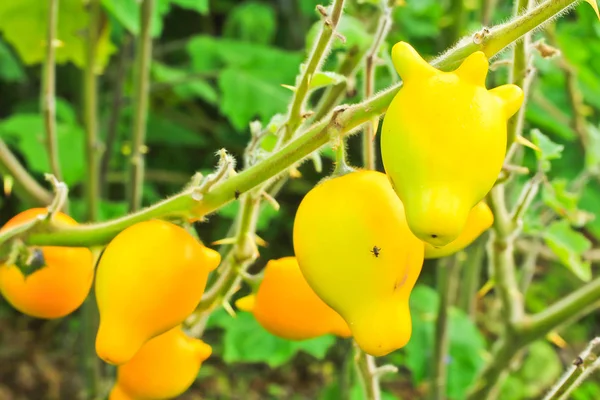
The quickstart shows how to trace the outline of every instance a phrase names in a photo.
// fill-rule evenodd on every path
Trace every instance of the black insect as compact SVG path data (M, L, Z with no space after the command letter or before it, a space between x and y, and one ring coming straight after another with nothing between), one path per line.
M376 247L378 246L373 246L373 247L371 251L371 252L375 257L379 257L381 249L382 248Z
M234 193L235 200L236 199L238 199L240 195L241 194L239 190L236 189Z
M583 360L579 355L578 358L577 356L573 363L574 366L578 367L582 365L584 361Z

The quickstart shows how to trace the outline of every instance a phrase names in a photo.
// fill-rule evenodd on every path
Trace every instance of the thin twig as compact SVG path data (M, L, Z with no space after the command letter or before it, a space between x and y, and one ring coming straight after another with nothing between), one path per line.
M381 14L376 31L374 40L370 48L367 53L365 61L364 94L364 98L369 98L374 94L375 88L375 74L377 57L381 46L387 36L392 24L392 20L391 16L395 1L383 0ZM374 141L379 120L379 116L366 123L364 129L362 136L362 150L363 166L367 169L372 170L376 169L376 159Z
M330 47L335 30L342 14L344 4L344 0L334 0L333 3L331 14L325 17L323 27L308 59L304 72L296 83L296 89L292 100L285 132L283 136L283 142L290 140L302 122L302 117L304 105L306 101L310 83L312 76L316 73L323 62Z
M354 356L354 363L364 394L364 400L381 400L381 392L379 382L381 376L387 373L397 373L397 368L391 365L384 365L378 368L375 363L374 357L367 354L360 349L358 345L354 342L355 355Z
M576 359L554 387L545 395L544 400L567 400L572 391L579 386L579 385L589 374L598 369L600 365L598 361L600 358L598 353L600 350L600 337L595 337Z
M97 219L98 205L99 201L98 150L97 136L98 126L96 61L97 51L97 44L99 28L100 7L99 0L90 0L88 5L89 9L89 23L87 35L86 62L84 73L84 118L86 134L86 150L87 164L86 195L88 220L93 221Z
M56 109L55 88L56 84L55 67L55 50L58 40L56 36L57 28L59 0L49 0L48 21L48 26L46 42L46 57L44 63L43 85L41 97L46 131L46 138L47 150L50 163L51 172L57 179L62 180L62 176L59 161L56 125Z
M4 142L0 138L0 171L5 179L13 179L13 190L23 201L32 205L45 206L51 202L53 197L51 193L38 183L21 164Z
M135 83L135 109L132 136L132 152L130 160L130 169L129 206L130 211L135 211L141 206L144 175L144 167L145 163L143 151L146 133L146 127L149 98L149 74L152 51L152 39L150 34L151 24L151 19L154 6L154 0L143 0L141 5L140 22L141 30L137 42L137 54L135 72L136 70Z

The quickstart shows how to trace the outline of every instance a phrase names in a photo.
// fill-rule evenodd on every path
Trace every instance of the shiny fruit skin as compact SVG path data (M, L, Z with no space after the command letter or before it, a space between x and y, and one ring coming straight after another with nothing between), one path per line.
M162 220L151 220L132 225L117 235L105 249L98 266L95 289L100 315L100 321L96 342L96 350L99 357L110 364L120 365L130 360L144 343L182 323L196 308L204 291L208 275L220 262L220 253L205 247L181 227Z
M433 259L451 255L467 247L484 232L492 226L494 219L493 214L488 205L482 201L472 208L470 212L464 229L456 239L450 243L442 247L435 247L425 242L425 259Z
M270 260L264 270L264 277L256 294L240 299L236 304L241 309L252 312L259 323L268 331L274 335L290 340L305 340L332 333L344 337L350 337L350 332L348 326L342 317L321 300L310 287L303 276L295 257L286 257L275 260Z
M20 269L13 265L0 265L0 292L13 307L23 313L33 317L47 319L61 318L75 311L83 302L87 296L93 283L94 271L93 257L91 252L88 248L44 246L40 248L47 265L25 277ZM16 215L3 226L2 230L31 220L40 215L44 215L48 212L46 208L33 208ZM54 214L54 221L67 225L77 225L76 221L61 212Z
M202 363L211 355L211 347L198 339L189 338L178 326L146 342L131 360L117 368L117 381L110 394L109 400L154 400L171 399L185 392L194 382Z
M367 353L376 356L382 356L404 346L409 340L412 328L409 307L409 297L423 265L424 243L414 236L406 224L404 209L401 202L393 190L385 174L374 171L358 171L324 181L312 189L301 202L295 218L293 237L295 253L303 275L316 294L346 320L357 344ZM372 251L375 246L379 249L377 257Z
M507 147L507 121L519 108L523 100L523 91L515 85L504 85L491 90L486 90L485 81L488 70L488 61L483 52L476 52L467 57L456 71L442 72L427 64L410 45L401 41L392 48L392 57L395 66L403 81L403 86L391 103L384 118L381 141L382 157L386 172L405 207L408 224L415 235L434 246L443 246L455 240L463 230L472 207L482 200L493 186L501 170Z

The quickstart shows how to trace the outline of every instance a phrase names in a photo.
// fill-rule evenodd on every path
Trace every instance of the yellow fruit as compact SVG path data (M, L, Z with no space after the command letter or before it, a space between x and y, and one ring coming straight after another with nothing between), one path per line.
M83 302L91 289L94 273L93 256L88 248L44 246L40 248L46 265L26 277L16 265L0 265L0 292L13 307L25 314L38 318L51 319L63 317L76 310ZM42 208L34 208L23 212L15 216L4 225L2 230L32 220L38 216L46 214L48 209ZM76 221L62 213L57 213L53 216L56 222L68 225L77 225Z
M424 244L410 232L406 222L402 203L394 192L385 174L374 171L359 171L324 181L312 189L301 202L295 218L293 236L294 250L303 275L316 294L345 319L357 344L367 353L377 356L382 356L405 345L409 340L412 328L409 307L409 296L422 267L424 250Z
M492 226L494 219L493 213L485 202L480 202L470 211L466 226L457 239L442 247L435 247L425 242L425 259L431 259L444 257L455 253L467 247L484 232Z
M145 344L141 348L131 360L117 368L117 381L110 394L109 400L158 400L174 398L187 390L194 382L202 363L211 355L211 347L200 340L188 337L182 332L181 327L179 326L150 340Z
M383 163L394 188L404 205L409 226L416 236L434 246L443 246L455 240L463 230L472 207L485 197L494 184L502 167L507 145L507 121L519 108L523 100L523 91L515 85L504 85L491 90L486 90L485 81L488 69L488 61L483 52L476 52L467 57L457 70L450 72L442 72L427 64L409 44L400 41L392 48L392 60L404 83L402 88L390 104L383 122L381 142Z
M239 299L235 304L242 310L252 312L259 323L268 331L274 335L291 340L301 340L313 338L331 333L344 337L350 337L350 332L347 324L339 315L319 298L310 287L303 276L295 257L286 257L276 260L272 260L268 262L264 272L264 277L256 294Z
M100 323L96 341L96 350L99 357L108 363L119 365L129 361L144 343L182 323L196 308L204 291L208 275L220 262L220 253L205 247L181 227L165 221L152 220L135 224L118 234L107 246L98 265L95 289L100 315Z

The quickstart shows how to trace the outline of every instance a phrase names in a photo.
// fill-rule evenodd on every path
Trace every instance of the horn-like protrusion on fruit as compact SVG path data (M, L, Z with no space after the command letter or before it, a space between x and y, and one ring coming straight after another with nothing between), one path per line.
M504 111L507 118L511 117L518 111L522 104L524 99L524 95L523 90L519 87L513 84L506 84L492 89L488 91L498 97L503 101L504 105Z
M479 51L473 53L466 58L455 72L460 78L475 85L485 87L485 82L489 67L489 63L487 58L483 52Z
M408 81L416 77L425 77L434 75L438 73L436 69L427 63L416 51L412 46L405 42L399 42L393 46L391 54L393 63L399 75L404 81Z

